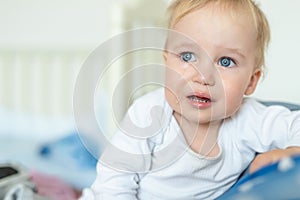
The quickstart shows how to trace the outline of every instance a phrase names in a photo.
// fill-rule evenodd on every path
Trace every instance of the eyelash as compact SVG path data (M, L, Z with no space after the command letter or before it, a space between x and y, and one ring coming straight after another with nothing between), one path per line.
M218 61L218 63L217 64L223 67L227 68L234 67L232 66L236 65L236 61L233 59L229 57L221 57ZM229 61L229 65L227 66L222 65L221 63L222 59L227 59Z
M232 67L237 64L235 60L229 57L225 56L221 57L218 61L217 64L223 67L228 68ZM194 53L186 51L186 52L179 53L179 55L178 55L181 60L186 63L189 63L197 61L197 60ZM227 66L222 65L221 63L222 59L227 59L229 61L229 65ZM185 54L190 54L191 56L190 60L191 59L193 59L192 61L188 60L186 60L184 59L184 55L187 55Z
M183 52L179 54L179 58L184 62L189 63L197 61L195 54L191 52ZM187 59L192 59L192 61L190 60L185 60L184 56L189 54L191 57Z

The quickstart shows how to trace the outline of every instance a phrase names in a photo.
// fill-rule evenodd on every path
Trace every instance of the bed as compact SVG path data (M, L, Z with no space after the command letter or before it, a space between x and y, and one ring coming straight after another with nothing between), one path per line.
M72 96L77 75L83 62L90 52L86 51L61 51L50 50L45 51L39 50L26 51L6 50L1 50L0 57L0 150L0 164L11 163L22 166L27 170L42 196L52 199L77 199L82 189L91 185L96 175L95 167L98 155L92 154L86 149L81 137L75 125L72 108ZM277 165L267 167L267 172L263 170L254 176L244 178L226 194L220 199L237 199L242 196L235 197L234 195L240 195L240 186L256 178L275 171ZM261 102L267 105L279 104L287 107L292 110L300 110L299 105L292 104L281 102L267 102ZM100 106L96 110L100 117L107 117L106 109ZM294 158L294 165L299 165L299 158ZM257 199L263 199L265 193L257 197ZM286 178L286 174L281 174L280 178ZM103 148L95 144L96 148ZM254 191L248 190L252 195ZM273 180L275 176L271 175ZM299 188L299 185L293 184ZM285 179L293 181L292 179Z
M74 121L72 109L72 95L76 78L81 66L89 52L82 50L52 50L34 49L32 50L0 49L0 160L0 164L12 164L24 167L33 179L45 197L52 199L76 199L82 188L90 185L94 179L96 174L95 170L96 160L84 147L80 140ZM59 186L64 189L65 195L58 188ZM55 185L51 185L51 181L57 184L57 190ZM69 196L66 198L67 192Z

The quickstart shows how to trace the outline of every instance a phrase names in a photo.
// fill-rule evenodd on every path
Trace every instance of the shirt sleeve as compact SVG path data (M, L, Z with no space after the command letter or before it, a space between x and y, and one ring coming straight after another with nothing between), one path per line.
M253 151L261 153L275 149L284 149L291 146L300 146L300 111L292 111L282 106L265 106L256 101L252 99L246 99L239 113L238 125L238 130L240 131L239 136L242 142L241 144L253 150Z
M101 171L101 175L98 175L96 179L91 188L87 188L83 190L83 193L79 200L136 200L137 188L138 187L136 178L136 174L129 174L121 173L112 169L102 166L97 166Z
M97 176L91 188L91 190L96 200L101 199L116 200L130 200L135 199L138 191L138 184L141 175L149 170L151 166L151 150L149 147L149 141L144 138L137 138L133 136L129 135L122 131L118 131L113 138L110 143L102 154L98 162L97 167Z
M97 177L91 188L95 197L96 200L104 199L111 200L134 200L138 198L136 198L138 186L138 181L139 179L137 174L135 173L122 172L109 167L105 166L100 163L99 163L97 167L98 173Z
M300 146L300 111L295 111L291 112L291 120L289 124L289 132L287 140L287 145L286 143L285 148L293 146Z
M115 136L110 145L106 149L103 153L97 164L97 176L90 189L85 189L82 197L80 198L83 200L95 199L96 200L101 200L105 199L110 200L132 200L136 199L138 188L138 183L140 178L139 174L148 170L150 166L150 162L149 158L150 154L147 151L147 146L144 140L139 140L128 136L121 132L117 132Z
M139 182L142 176L151 170L152 152L155 146L161 142L163 137L162 134L167 123L167 115L164 104L153 103L152 98L155 98L151 96L137 101L131 106L122 121L118 130L101 156L97 165L97 176L91 188L84 190L82 199L111 200L135 200L139 189Z

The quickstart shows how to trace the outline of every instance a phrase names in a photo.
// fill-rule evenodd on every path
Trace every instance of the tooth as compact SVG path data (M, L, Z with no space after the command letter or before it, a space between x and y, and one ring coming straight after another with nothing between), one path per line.
M202 99L194 96L190 98L192 99L192 100L198 103L202 102L200 103L206 103L209 101L206 99Z

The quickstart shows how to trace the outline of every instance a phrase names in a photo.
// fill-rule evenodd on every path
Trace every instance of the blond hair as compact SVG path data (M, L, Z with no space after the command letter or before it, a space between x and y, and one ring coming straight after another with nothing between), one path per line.
M200 9L211 3L215 3L222 6L227 9L229 7L231 11L241 11L244 13L248 14L252 17L254 25L256 29L257 35L257 50L256 55L257 59L256 66L258 68L263 69L265 65L265 51L268 46L270 39L270 30L268 22L263 12L253 0L174 0L168 8L169 19L168 22L168 28L172 29L183 17L192 12Z

